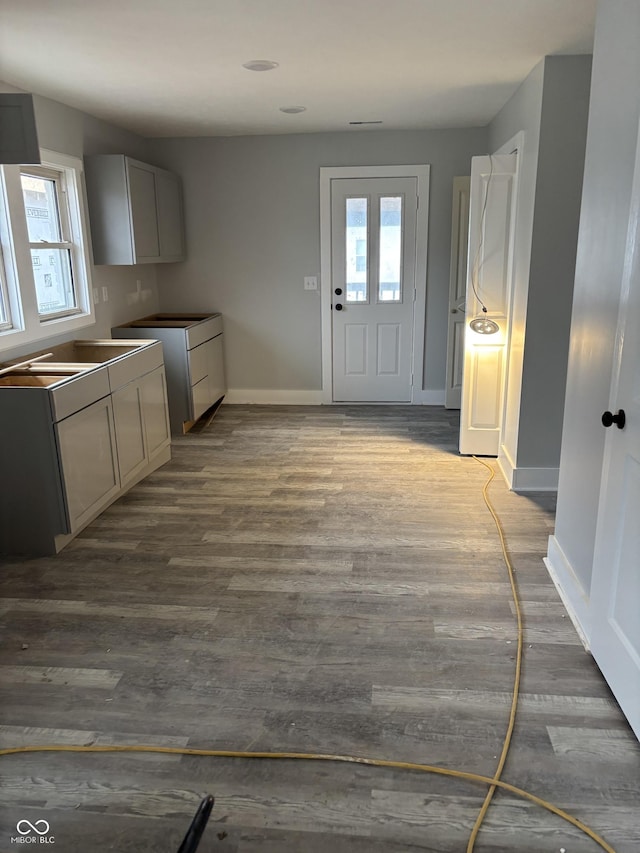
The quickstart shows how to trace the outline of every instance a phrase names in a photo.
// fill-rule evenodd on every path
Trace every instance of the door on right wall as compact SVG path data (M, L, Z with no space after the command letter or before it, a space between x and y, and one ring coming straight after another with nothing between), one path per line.
M508 321L511 301L517 153L505 155L494 155L472 158L470 190L469 237L466 285L466 321L464 325L464 352L459 449L461 454L498 456L501 429L508 340ZM494 334L480 334L471 330L469 322L480 315L495 320L500 330Z
M636 735L640 739L640 525L640 374L640 193L640 134L639 130L629 229L627 241L616 344L617 361L614 365L608 412L603 417L603 425L608 424L605 448L590 597L591 629L591 651Z

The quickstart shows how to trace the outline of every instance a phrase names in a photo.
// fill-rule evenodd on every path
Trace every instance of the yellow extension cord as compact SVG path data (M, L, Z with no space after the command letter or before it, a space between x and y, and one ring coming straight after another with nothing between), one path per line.
M497 768L493 777L442 767L424 764L345 755L286 752L248 752L242 751L199 749L184 747L166 747L147 745L90 745L86 746L58 745L23 746L0 749L0 756L22 753L43 752L113 752L156 753L229 758L316 760L355 763L373 766L430 773L488 785L489 789L474 825L467 846L467 853L472 853L477 836L497 787L531 802L560 817L580 830L595 842L607 853L617 852L587 825L550 802L522 789L500 780L506 760L514 728L519 693L524 639L521 609L515 581L514 571L507 549L503 530L498 516L488 496L488 488L495 475L493 468L481 459L473 457L489 470L490 474L483 488L483 499L493 518L498 531L504 560L508 571L516 613L518 638L513 694L508 726Z

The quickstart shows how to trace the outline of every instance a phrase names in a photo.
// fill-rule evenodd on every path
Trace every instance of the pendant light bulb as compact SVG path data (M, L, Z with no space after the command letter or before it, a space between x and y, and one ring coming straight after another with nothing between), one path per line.
M486 307L483 304L482 309L482 315L476 317L470 321L469 325L472 330L478 334L487 335L495 334L499 331L499 327L497 323L485 316L487 311Z

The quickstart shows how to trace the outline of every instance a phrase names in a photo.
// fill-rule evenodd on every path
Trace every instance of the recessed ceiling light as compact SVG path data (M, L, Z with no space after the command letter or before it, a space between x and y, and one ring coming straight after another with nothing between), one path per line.
M284 113L289 114L297 114L306 111L306 107L302 106L287 106L285 107L280 107L279 110Z
M273 61L256 59L258 60L250 60L243 64L243 67L248 70L259 72L272 70L278 67L279 63Z

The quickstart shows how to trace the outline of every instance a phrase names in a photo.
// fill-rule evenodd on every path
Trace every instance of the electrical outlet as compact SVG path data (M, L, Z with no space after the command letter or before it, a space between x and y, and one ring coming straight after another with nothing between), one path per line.
M318 282L316 276L304 276L304 290L318 290Z
M99 303L100 299L99 296L99 292L98 288L93 288L93 299L94 305Z
M104 302L108 302L109 300L108 286L103 286L102 289L102 298Z

